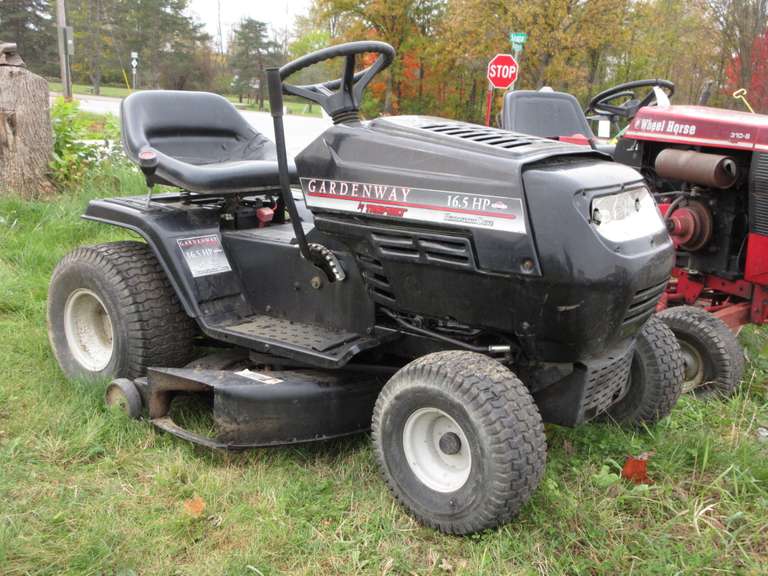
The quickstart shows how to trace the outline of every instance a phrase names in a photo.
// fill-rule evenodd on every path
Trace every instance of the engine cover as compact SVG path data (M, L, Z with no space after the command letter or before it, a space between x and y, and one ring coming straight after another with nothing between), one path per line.
M399 313L515 338L537 359L566 362L592 355L634 336L654 308L673 265L673 246L639 173L591 149L487 127L429 117L381 118L361 126L334 125L296 158L306 204L314 213L315 235L341 242L356 258L370 296L376 304ZM591 217L596 201L609 215L612 199L630 195L638 192L648 226L623 226L606 220L601 224ZM634 204L625 204L613 217L622 218L626 209L634 214Z

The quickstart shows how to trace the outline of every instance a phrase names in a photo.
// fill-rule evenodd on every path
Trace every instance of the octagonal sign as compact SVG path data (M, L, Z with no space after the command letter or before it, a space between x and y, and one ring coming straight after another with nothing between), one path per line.
M488 63L487 74L487 78L494 88L505 89L512 85L516 81L518 74L518 64L515 58L509 54L498 54Z

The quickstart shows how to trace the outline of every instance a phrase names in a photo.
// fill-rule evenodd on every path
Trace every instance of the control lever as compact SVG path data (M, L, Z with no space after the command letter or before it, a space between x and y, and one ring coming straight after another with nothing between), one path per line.
M145 149L140 151L138 157L140 169L144 175L147 186L147 192L146 207L149 208L150 203L153 190L155 184L153 178L159 164L159 159L156 152L151 149Z
M287 157L283 119L283 87L279 68L273 67L266 70L267 75L270 109L273 119L278 167L279 183L284 205L288 210L296 239L301 255L308 261L325 272L331 282L345 280L345 275L344 271L335 255L325 247L315 244L310 244L306 237L290 186L290 180Z

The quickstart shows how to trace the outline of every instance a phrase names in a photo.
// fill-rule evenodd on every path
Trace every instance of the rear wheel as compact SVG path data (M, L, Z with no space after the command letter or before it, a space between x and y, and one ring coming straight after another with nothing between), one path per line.
M412 362L396 373L383 389L377 401L372 426L375 453L383 476L394 496L422 523L448 533L463 534L494 527L509 521L528 500L538 484L543 473L546 459L546 442L541 418L530 394L523 384L513 373L496 361L477 353L453 351L430 354Z
M692 306L681 306L666 309L658 314L675 335L681 347L685 365L684 392L692 392L699 397L729 396L734 393L742 377L744 368L744 359L743 352L736 336L723 321L703 309Z
M684 365L680 347L673 333L661 320L654 316L647 321L637 338L631 366L628 391L622 399L608 409L608 416L620 423L634 425L655 423L670 414L681 394L684 374Z
M129 377L134 378L143 375L149 366L182 366L191 360L197 326L186 314L149 246L138 242L125 241L78 248L63 258L54 270L49 288L48 303L48 322L49 338L55 355L64 373L71 378Z

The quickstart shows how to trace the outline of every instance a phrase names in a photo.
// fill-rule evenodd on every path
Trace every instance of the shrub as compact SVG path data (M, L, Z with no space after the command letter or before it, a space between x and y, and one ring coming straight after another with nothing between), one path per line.
M60 188L69 187L81 182L87 171L110 154L111 147L98 144L88 140L102 139L106 141L119 138L119 129L116 119L110 116L103 116L85 113L79 110L79 102L72 100L68 101L59 97L54 103L51 113L54 139L53 156L50 164L52 181Z

